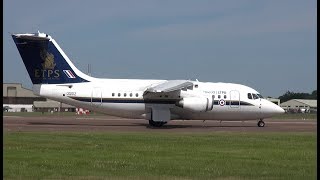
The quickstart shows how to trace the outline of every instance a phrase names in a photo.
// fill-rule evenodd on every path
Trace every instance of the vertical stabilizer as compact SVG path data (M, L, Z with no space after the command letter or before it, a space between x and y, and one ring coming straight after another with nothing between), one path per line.
M65 54L56 42L48 35L43 33L37 32L39 33L23 34L12 34L12 37L18 49L24 63L26 67L33 84L57 84L72 83L89 82L92 77L86 75L77 69Z

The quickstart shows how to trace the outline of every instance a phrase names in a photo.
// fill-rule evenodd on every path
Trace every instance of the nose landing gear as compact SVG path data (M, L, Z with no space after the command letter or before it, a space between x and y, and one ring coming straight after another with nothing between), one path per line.
M157 121L149 120L149 125L155 127L161 127L168 122Z
M257 125L259 126L257 127L264 127L265 125L264 121L261 119L259 120Z

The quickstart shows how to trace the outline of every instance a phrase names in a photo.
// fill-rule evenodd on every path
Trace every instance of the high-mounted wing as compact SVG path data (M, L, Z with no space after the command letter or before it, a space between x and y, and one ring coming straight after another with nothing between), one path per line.
M191 81L185 80L170 80L163 83L156 85L157 86L147 88L146 93L149 92L157 93L158 92L170 92L183 89L188 88L193 86L193 83Z

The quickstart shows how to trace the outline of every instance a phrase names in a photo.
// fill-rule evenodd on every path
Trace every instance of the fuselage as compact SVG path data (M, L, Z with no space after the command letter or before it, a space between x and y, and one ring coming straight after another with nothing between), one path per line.
M210 120L252 120L268 118L276 114L283 113L283 109L271 102L258 96L260 94L255 90L249 87L243 85L230 83L221 83L201 82L193 81L195 87L183 90L178 93L165 93L149 96L143 92L149 87L165 82L167 80L144 80L122 79L102 79L96 78L96 80L91 82L64 84L50 84L34 85L33 89L35 94L68 104L78 107L82 107L94 111L115 116L133 118L145 118L149 120L152 106L157 105L169 107L171 115L171 119L187 119ZM176 102L182 99L191 97L212 99L212 110L201 112L197 112L179 107Z

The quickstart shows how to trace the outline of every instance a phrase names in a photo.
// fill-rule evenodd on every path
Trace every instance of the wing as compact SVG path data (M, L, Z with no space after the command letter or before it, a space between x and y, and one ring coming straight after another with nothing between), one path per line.
M148 92L155 93L164 93L171 92L175 91L189 88L193 86L193 83L191 81L185 80L170 80L152 87L147 88L145 92L146 93L150 93Z

